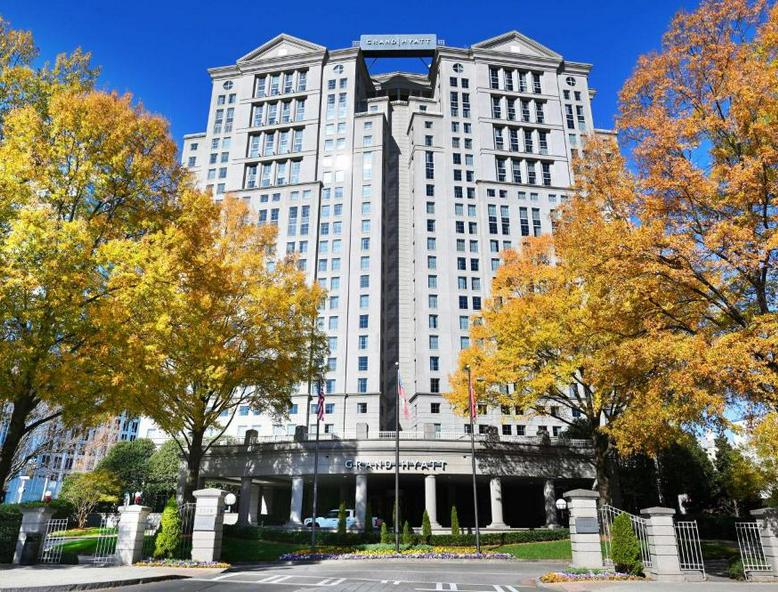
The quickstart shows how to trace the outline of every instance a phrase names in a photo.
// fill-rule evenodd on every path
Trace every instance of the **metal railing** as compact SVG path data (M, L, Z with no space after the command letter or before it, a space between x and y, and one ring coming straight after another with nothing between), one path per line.
M474 435L477 442L495 442L537 445L545 443L553 445L568 445L574 447L587 447L591 445L590 441L581 439L572 439L542 435L532 436L504 435L497 433L485 434L479 433ZM400 430L400 440L417 440L470 441L470 434L463 431L448 430L435 432L426 432L419 430ZM320 441L335 440L393 440L395 436L395 431L379 431L370 433L367 438L359 438L355 432L341 432L320 433ZM299 441L298 437L293 434L258 435L253 441L254 444L271 443L283 443ZM303 441L314 441L316 437L314 433L309 433ZM216 444L227 446L242 445L242 443L236 444Z
M109 565L116 563L116 548L118 532L119 514L107 514L102 516L99 532L92 561L96 565Z
M633 530L638 540L640 548L641 560L644 567L652 567L652 561L648 543L647 528L647 520L641 517L623 511L615 507L606 504L599 507L600 526L603 548L604 561L606 565L613 565L611 554L611 529L613 521L619 514L625 514L629 516Z
M68 518L62 519L52 519L48 521L45 536L41 544L39 554L39 563L48 564L59 564L61 560L64 545L66 538L64 535L68 528Z
M771 572L772 568L766 557L763 543L759 526L756 522L736 522L735 527L740 554L746 579L750 579L752 573L760 573Z
M696 521L678 521L675 525L676 536L680 567L681 571L692 571L701 572L703 577L705 576L705 569L697 523Z

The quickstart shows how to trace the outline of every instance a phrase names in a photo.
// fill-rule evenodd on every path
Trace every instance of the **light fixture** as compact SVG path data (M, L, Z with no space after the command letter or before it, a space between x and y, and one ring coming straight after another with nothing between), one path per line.
M567 503L565 499L561 498L560 498L556 500L555 505L558 510L566 510L567 508Z
M229 493L225 496L224 501L226 505L231 506L235 504L236 502L236 497L234 493Z

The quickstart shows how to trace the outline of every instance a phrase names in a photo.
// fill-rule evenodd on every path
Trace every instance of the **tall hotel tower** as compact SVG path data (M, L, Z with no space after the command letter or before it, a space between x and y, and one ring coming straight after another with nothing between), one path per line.
M503 250L519 247L523 237L552 233L554 211L565 199L571 183L571 160L586 134L593 132L587 64L572 62L515 30L464 48L448 47L433 35L368 35L349 48L333 50L283 33L237 60L236 64L209 69L212 85L206 132L186 135L182 161L217 201L232 193L249 204L258 223L278 226L278 256L293 252L311 282L319 282L329 293L320 310L319 324L330 340L326 375L327 407L323 429L336 437L353 437L357 425L367 426L371 437L394 427L397 363L411 406L410 420L401 416L402 429L439 437L466 432L466 422L444 399L460 350L468 345L470 319L484 305ZM557 435L564 425L556 418L569 410L552 409L547 415L527 417L520 408L481 408L476 429L484 433L491 424L502 437ZM315 420L304 384L285 417L255 416L249 408L240 409L229 432L240 438L251 428L261 436L289 434ZM375 57L425 57L431 60L428 75L400 72L372 75L366 64Z

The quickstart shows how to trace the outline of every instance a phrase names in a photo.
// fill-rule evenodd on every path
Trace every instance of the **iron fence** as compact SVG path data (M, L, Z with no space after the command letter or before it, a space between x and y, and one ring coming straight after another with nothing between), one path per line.
M153 557L156 543L156 538L161 520L161 513L150 513L147 517L144 532L144 540L141 558L146 559Z
M115 563L116 559L116 548L118 532L119 514L106 514L102 516L97 538L95 549L92 560L92 563L96 565L107 565Z
M760 531L759 526L756 522L736 522L735 527L740 554L746 579L751 579L751 574L756 573L772 572L772 568L766 557Z
M39 563L48 564L57 564L61 562L64 545L66 538L65 533L68 528L68 518L61 519L52 519L48 521L45 535L41 544L39 554Z
M602 542L604 561L605 565L613 565L611 554L611 529L613 521L619 514L625 514L629 516L633 530L638 540L640 548L641 560L644 567L652 567L651 555L649 549L647 533L647 520L641 517L623 511L613 506L605 504L599 507L600 527L600 531Z
M698 528L696 521L677 521L675 527L680 567L682 571L694 571L701 572L703 577L705 576L705 570Z
M181 518L181 536L176 554L178 558L187 559L191 558L192 542L192 536L194 524L195 508L196 504L192 502L186 503L179 507L179 514Z

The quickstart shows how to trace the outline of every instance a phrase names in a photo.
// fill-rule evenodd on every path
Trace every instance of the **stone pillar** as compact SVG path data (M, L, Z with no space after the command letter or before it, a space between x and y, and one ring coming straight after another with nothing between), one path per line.
M367 499L367 474L357 474L356 477L355 502L355 528L359 531L364 530L365 526Z
M544 503L546 519L546 527L550 529L554 529L558 527L555 488L554 482L551 478L544 481Z
M503 512L503 500L501 488L501 479L498 477L492 477L490 480L490 495L491 517L491 523L486 527L490 529L505 529L509 527L504 523Z
M436 476L431 474L425 476L425 509L429 517L430 523L432 529L440 529L441 527L437 518L437 499Z
M260 516L262 508L261 506L262 502L262 488L257 485L252 485L251 490L251 500L248 519L250 525L258 525L260 521Z
M211 488L206 488L193 491L196 502L194 521L193 525L191 557L193 561L200 561L204 562L219 561L221 556L224 513L224 499L227 492L219 489Z
M247 526L250 522L252 495L252 477L242 477L241 482L238 515L238 525L243 526Z
M570 532L572 552L572 566L584 568L603 568L603 561L600 540L597 501L599 496L595 491L580 489L568 491L564 494L570 514Z
M755 519L759 529L766 560L772 567L772 575L773 579L778 579L778 508L762 508L751 511L751 514ZM767 575L762 572L760 576Z
M151 508L146 506L138 505L130 505L119 508L120 516L118 527L116 545L116 555L119 565L131 565L143 559L142 555L146 525Z
M652 562L652 567L646 569L646 574L659 581L684 581L684 577L680 568L680 564L676 533L673 518L675 510L671 508L653 507L641 510L641 515L647 519L646 531L650 555Z
M302 476L292 476L292 486L289 519L286 526L289 528L296 528L302 526L302 516L301 518L303 502L304 482Z
M17 540L16 547L13 559L13 564L18 564L29 565L37 562L40 548L46 535L48 523L54 512L53 508L47 507L36 507L34 508L21 508L22 516L22 520Z

